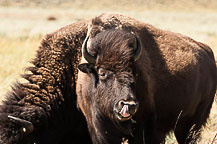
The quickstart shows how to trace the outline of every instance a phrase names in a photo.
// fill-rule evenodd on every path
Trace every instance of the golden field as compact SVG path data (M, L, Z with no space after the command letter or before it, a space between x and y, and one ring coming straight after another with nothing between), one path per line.
M163 29L184 34L189 36L196 40L206 43L212 48L217 60L217 2L214 0L184 0L176 1L169 0L165 1L161 0L134 0L136 1L131 0L126 2L122 0L118 2L112 1L76 0L72 1L66 0L56 0L52 1L48 0L43 1L37 0L30 2L26 0L18 1L14 0L2 0L0 3L0 99L3 99L7 91L11 89L11 85L15 82L22 79L20 78L20 74L24 73L25 69L29 64L29 62L35 55L35 53L41 41L45 34L55 31L61 27L83 19L88 19L104 12L117 13L125 14ZM217 133L217 105L215 100L206 128L204 128L200 142L200 144L217 144L217 136L214 140L214 138ZM167 137L167 144L175 144L176 142L172 133L171 135ZM53 17L55 20L48 20Z

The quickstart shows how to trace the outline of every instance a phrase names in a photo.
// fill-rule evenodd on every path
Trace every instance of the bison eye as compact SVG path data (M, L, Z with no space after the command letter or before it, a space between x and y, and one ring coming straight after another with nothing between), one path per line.
M98 71L98 75L100 80L104 80L108 78L108 72L107 71L103 69L99 69Z

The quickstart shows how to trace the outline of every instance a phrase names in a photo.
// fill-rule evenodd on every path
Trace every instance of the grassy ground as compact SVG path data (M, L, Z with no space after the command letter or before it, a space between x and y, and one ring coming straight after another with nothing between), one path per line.
M96 2L92 0L87 0L85 4L83 0L76 0L72 1L66 0L62 1L58 0L51 1L47 0L42 1L38 0L33 0L33 2L26 1L22 2L18 0L2 0L0 3L0 77L0 99L10 89L10 85L18 80L21 80L19 75L24 72L25 67L29 65L29 61L33 58L43 36L47 33L49 33L61 27L79 20L90 18L103 12L115 12L129 15L147 23L149 23L163 29L169 30L187 35L197 40L205 43L211 46L214 52L216 59L217 57L217 1L213 0L205 0L207 1L199 0L185 0L175 1L169 0L165 1L161 0L155 0L151 1L147 0L123 1L117 2L113 0L109 1L100 1L95 4ZM202 135L201 144L210 144L217 132L217 108L216 103L213 106L210 117L208 121L207 126L204 130ZM167 137L167 144L177 143L176 142L172 134ZM52 16L57 20L50 21L47 19Z

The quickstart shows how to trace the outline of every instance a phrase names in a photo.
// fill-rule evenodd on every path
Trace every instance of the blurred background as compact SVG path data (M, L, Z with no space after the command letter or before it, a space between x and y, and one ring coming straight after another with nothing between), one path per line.
M142 21L163 29L184 34L191 37L196 40L208 44L213 49L216 59L217 57L217 0L30 0L0 0L0 100L4 96L7 91L11 89L11 85L15 82L21 80L20 76L24 71L25 67L29 65L29 61L35 56L35 53L41 41L45 35L71 23L91 18L102 13L119 13L128 15ZM210 119L208 120L207 127L203 131L201 141L198 143L205 144L210 144L212 143L217 132L217 107L215 102L212 109ZM176 142L172 133L167 138L167 144L175 144Z

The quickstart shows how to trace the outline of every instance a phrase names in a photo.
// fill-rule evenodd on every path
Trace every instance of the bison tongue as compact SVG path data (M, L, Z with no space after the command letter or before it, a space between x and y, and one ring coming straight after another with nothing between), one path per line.
M120 113L123 117L129 117L130 116L129 112L128 105L124 105L121 110Z

